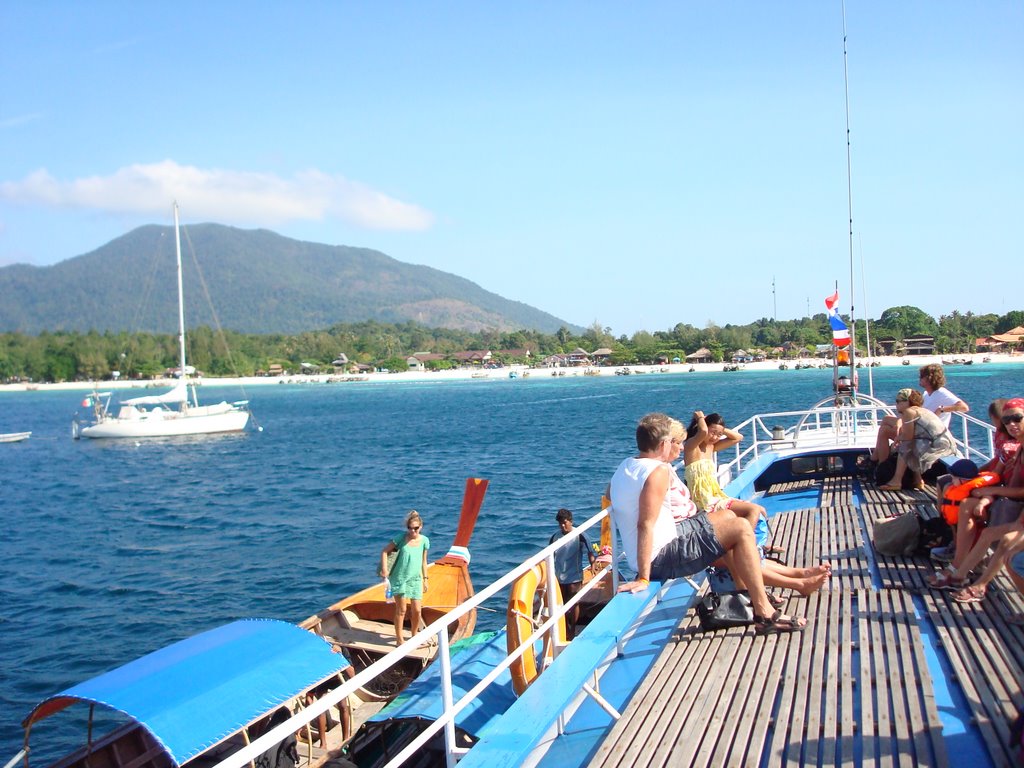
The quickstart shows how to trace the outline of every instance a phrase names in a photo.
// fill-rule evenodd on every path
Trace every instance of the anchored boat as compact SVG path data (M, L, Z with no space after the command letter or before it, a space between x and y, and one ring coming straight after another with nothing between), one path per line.
M183 286L178 206L176 202L173 207L177 274L179 361L179 381L171 390L160 395L136 397L123 401L115 414L111 408L111 392L96 393L84 399L82 406L92 409L91 419L81 422L76 418L72 425L73 438L143 438L211 434L242 431L247 425L250 415L247 401L229 403L225 401L211 405L199 406L194 384L189 388L188 374L190 370L186 364Z

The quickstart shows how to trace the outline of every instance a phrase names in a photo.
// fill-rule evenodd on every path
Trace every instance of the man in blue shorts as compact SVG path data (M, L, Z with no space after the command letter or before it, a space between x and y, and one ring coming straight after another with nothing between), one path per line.
M758 549L751 525L726 508L684 519L681 532L677 534L669 497L671 462L679 457L682 441L671 436L672 419L664 413L652 413L642 418L636 429L637 455L621 462L610 483L611 517L619 532L628 563L637 573L637 580L622 585L619 590L636 592L648 587L650 578L661 580L692 575L721 558L748 588L755 618L755 631L760 635L803 630L807 621L783 615L772 606L764 587Z
M581 590L583 581L583 559L587 558L592 567L596 561L585 534L579 533L576 539L558 549L554 555L555 572L563 603L567 602ZM561 507L556 514L556 521L559 525L559 531L552 535L549 542L551 544L574 530L572 511ZM579 616L579 604L566 614L567 638L571 640L575 635Z

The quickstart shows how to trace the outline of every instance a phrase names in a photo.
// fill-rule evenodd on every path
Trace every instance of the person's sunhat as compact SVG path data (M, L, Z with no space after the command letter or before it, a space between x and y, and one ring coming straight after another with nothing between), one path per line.
M978 476L979 471L977 465L969 459L964 458L958 460L951 465L948 472L955 477L963 479L972 479Z

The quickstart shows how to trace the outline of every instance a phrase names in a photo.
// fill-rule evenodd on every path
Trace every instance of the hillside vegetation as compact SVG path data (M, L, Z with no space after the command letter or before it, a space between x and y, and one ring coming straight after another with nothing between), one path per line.
M472 332L527 329L553 333L563 326L583 330L545 312L485 290L469 280L425 266L403 263L375 250L297 241L266 230L246 230L206 223L181 230L187 323L191 327L205 325L254 334L282 333L289 334L370 320L385 323L415 322L430 327L443 327ZM0 268L0 331L34 334L47 331L171 333L178 327L173 228L145 225L90 253L47 267L16 265Z
M791 322L762 319L748 325L698 328L681 323L670 329L613 338L609 330L597 324L577 335L564 325L552 334L537 331L473 332L428 327L415 323L387 324L374 321L336 325L327 329L296 334L215 334L208 326L196 329L188 334L189 361L208 375L251 375L274 364L296 373L305 362L330 371L331 361L343 353L353 362L391 370L405 370L407 357L416 352L432 352L444 355L466 350L490 350L499 363L535 363L552 354L573 352L579 346L589 353L601 348L612 349L609 364L654 363L660 359L674 359L707 347L713 360L722 360L736 350L760 350L771 357L795 358L814 354L814 345L830 343L831 330L825 313ZM110 377L112 370L125 377L150 377L178 365L175 334L47 332L36 335L14 333L0 334L0 381L23 379L38 381L96 380ZM973 353L975 339L1024 325L1024 312L1016 310L1001 316L952 313L936 320L914 306L888 308L870 327L873 347L883 338L900 339L921 333L935 337L937 351L944 354ZM867 353L862 323L857 325L856 336L859 356ZM443 359L430 362L429 367L450 367L454 361Z

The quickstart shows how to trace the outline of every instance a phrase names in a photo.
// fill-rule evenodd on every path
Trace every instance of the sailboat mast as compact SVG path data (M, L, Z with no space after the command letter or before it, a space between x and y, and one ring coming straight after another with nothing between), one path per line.
M182 264L179 225L179 214L178 205L175 200L173 207L174 217L177 276L179 332L178 336L179 346L179 369L182 382L186 381L185 333L184 318L183 291Z

